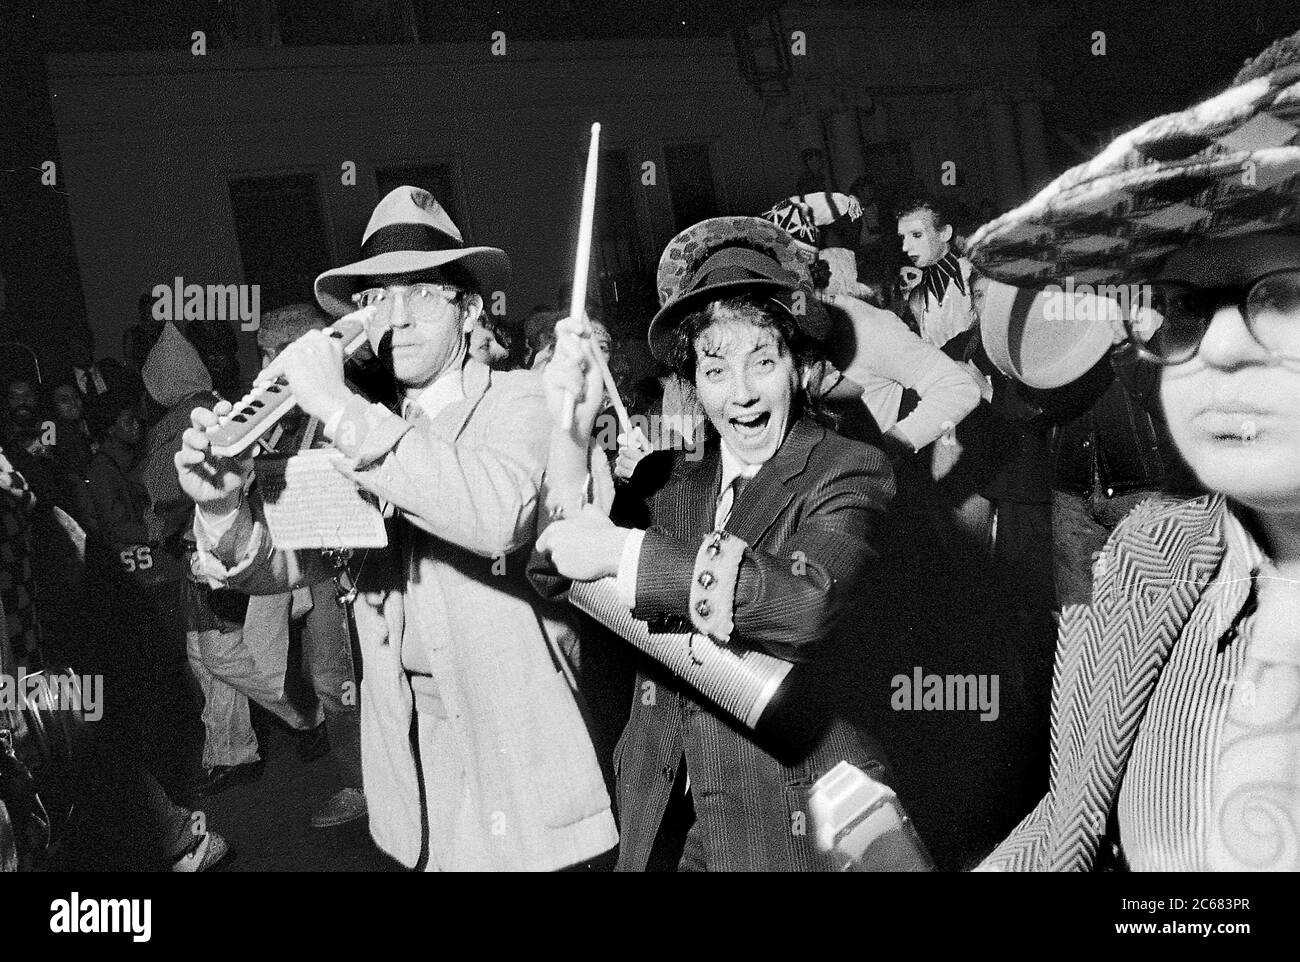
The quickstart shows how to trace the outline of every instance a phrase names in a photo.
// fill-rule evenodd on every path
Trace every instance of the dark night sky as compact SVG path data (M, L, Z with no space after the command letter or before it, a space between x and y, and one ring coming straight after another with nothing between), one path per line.
M1273 39L1300 29L1300 5L1293 0L1194 0L1093 0L1040 4L1008 1L1008 11L1044 11L1045 25L1039 38L1043 74L1056 93L1045 109L1059 168L1081 160L1066 144L1096 145L1096 135L1187 105L1225 85L1242 62ZM186 49L190 31L209 19L224 0L179 0L167 4L81 0L6 0L0 18L0 77L6 105L0 120L0 210L4 211L4 230L0 232L0 268L8 282L8 307L0 324L0 337L10 336L33 323L67 325L83 310L63 194L39 184L39 163L58 157L44 77L44 58L49 52L127 49ZM736 6L752 12L771 3L702 3L691 0L458 0L446 0L445 9L455 15L438 18L439 39L480 38L504 22L518 35L563 39L633 36L721 35L737 16ZM353 43L365 40L348 34L347 0L279 0L280 20L284 43ZM960 24L972 4L956 2L910 2L918 17L935 16ZM1093 57L1089 39L1096 29L1107 34L1107 57ZM817 6L896 7L901 4L843 0Z
M1225 87L1242 64L1276 39L1300 30L1300 5L1291 0L1252 3L1206 0L1176 2L1145 0L1087 0L1058 6L1052 18L1055 26L1039 35L1044 75L1056 92L1048 108L1052 122L1080 131L1130 127L1156 115L1186 107ZM1107 33L1107 57L1092 57L1087 40L1096 29Z

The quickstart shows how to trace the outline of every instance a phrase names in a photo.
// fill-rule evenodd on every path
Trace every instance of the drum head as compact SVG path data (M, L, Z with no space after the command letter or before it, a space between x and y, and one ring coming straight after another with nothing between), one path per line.
M1003 374L1034 388L1055 388L1074 381L1085 373L1105 355L1113 343L1112 330L1122 316L1119 302L1084 289L1074 290L1050 286L1041 290L1015 287L989 279L979 310L982 342L989 357Z

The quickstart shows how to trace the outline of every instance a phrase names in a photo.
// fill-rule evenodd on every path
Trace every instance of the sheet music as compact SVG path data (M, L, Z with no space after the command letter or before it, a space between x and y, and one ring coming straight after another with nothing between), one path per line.
M323 449L303 452L290 457L268 456L256 461L257 478L273 543L281 549L359 548L384 547L388 543L381 512L374 500L332 466L333 450Z

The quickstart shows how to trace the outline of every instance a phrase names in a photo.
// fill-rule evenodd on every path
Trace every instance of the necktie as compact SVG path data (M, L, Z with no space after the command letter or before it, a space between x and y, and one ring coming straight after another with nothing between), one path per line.
M1254 578L1258 605L1245 631L1247 650L1229 699L1229 706L1220 741L1212 788L1213 812L1208 848L1211 870L1300 870L1300 583L1280 577L1273 567L1266 563Z
M729 519L735 502L743 491L750 479L742 475L737 475L720 496L715 513L715 522L714 529L719 530L723 528Z

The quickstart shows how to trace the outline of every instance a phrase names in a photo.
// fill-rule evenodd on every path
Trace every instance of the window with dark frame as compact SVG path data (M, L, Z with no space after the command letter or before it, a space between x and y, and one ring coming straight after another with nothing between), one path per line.
M313 280L330 266L330 256L317 176L312 171L281 174L231 177L229 185L233 219L246 283L260 285L260 304L263 311L289 304L313 301Z
M680 231L703 220L718 215L718 205L709 143L678 143L664 145L664 157L673 210L675 231Z
M604 320L616 337L624 338L643 335L646 320L656 309L651 271L643 251L641 224L634 193L639 185L639 167L635 176L628 151L618 148L604 148L600 152L593 238L592 283L598 291ZM585 158L575 153L575 185L580 191Z

